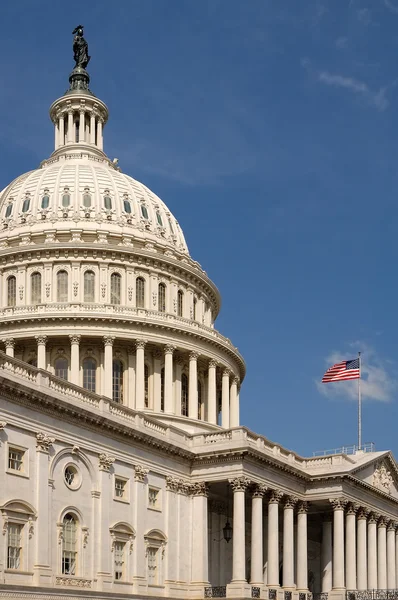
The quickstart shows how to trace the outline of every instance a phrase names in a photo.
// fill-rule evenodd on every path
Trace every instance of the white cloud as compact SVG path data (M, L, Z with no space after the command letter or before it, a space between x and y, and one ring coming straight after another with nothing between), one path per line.
M391 11L398 14L398 5L393 3L392 0L384 0L384 5Z
M384 402L390 402L398 390L398 380L389 372L388 367L391 367L391 363L382 359L373 348L369 347L362 343L356 342L348 345L346 352L334 351L325 359L325 370L334 364L345 359L355 358L357 354L356 350L362 347L362 364L361 393L363 399ZM316 380L317 389L324 395L328 397L344 397L350 400L358 400L358 380L349 381L324 384Z
M344 49L347 47L348 41L348 37L340 37L335 40L335 44L336 48L340 49Z

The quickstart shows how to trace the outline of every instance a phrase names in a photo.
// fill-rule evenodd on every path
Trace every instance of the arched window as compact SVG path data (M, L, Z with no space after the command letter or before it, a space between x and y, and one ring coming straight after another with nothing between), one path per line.
M197 318L197 299L198 298L194 297L193 302L193 320L196 320Z
M111 278L111 283L110 298L111 304L120 304L121 302L121 275L117 273L112 273Z
M66 208L69 207L70 203L70 195L68 191L66 189L65 192L62 197L62 207Z
M158 286L158 309L161 313L166 311L166 287L164 283L160 283Z
M105 195L104 198L104 206L106 210L111 210L112 208L112 200L110 196L109 195Z
M41 303L41 284L42 278L40 273L36 272L31 275L31 303L33 304L37 304Z
M184 295L182 291L180 290L178 290L177 297L177 312L178 316L183 316L183 301Z
M97 364L94 358L88 357L83 360L83 387L88 390L94 392L96 391L96 376Z
M181 412L182 416L188 416L188 379L187 375L183 373L181 377Z
M13 208L13 203L9 203L7 206L5 213L5 218L9 218L11 216Z
M144 399L144 404L145 408L149 408L149 369L147 364L145 364L144 371L144 394L145 392Z
M202 396L202 385L200 380L198 380L197 382L197 386L198 406L198 419L201 420L202 418L202 405L203 401Z
M15 306L16 302L16 277L14 276L9 276L7 280L7 306L11 307Z
M93 271L86 271L84 274L84 302L90 303L95 301L95 275Z
M50 199L48 195L46 193L42 198L41 204L41 208L43 209L47 209L48 208Z
M83 195L83 205L86 209L87 208L91 207L91 197L90 192L89 194L87 190Z
M124 210L126 213L131 214L132 210L131 209L131 204L129 200L125 199L123 202Z
M22 206L22 212L25 213L29 211L30 205L30 197L26 198L25 199Z
M159 226L163 227L163 223L161 215L159 211L156 212L157 221Z
M165 370L163 367L161 370L161 408L160 406L161 411L164 411L164 394L165 376Z
M141 204L141 213L143 218L147 220L149 218L147 209L145 205Z
M77 520L73 514L69 513L64 516L62 527L62 574L69 575L76 575L77 549Z
M57 302L68 302L68 272L62 270L57 273Z
M123 403L123 365L121 361L116 358L113 362L112 388L112 398L114 402Z
M136 307L143 308L145 307L145 281L142 277L138 277L136 280Z
M54 368L55 366L55 374L56 376L66 380L68 379L68 360L64 357L58 357L55 361Z

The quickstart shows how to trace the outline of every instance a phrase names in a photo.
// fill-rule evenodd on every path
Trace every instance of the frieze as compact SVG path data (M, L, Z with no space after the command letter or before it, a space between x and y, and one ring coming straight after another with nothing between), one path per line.
M66 577L57 576L56 579L56 585L71 587L87 588L91 588L92 584L92 580L82 578Z

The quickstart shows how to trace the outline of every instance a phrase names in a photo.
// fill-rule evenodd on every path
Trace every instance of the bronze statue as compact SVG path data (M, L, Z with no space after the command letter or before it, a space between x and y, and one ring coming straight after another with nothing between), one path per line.
M73 42L73 47L75 64L75 68L86 68L91 58L88 54L88 45L86 41L83 36L83 25L78 25L72 33L75 36Z

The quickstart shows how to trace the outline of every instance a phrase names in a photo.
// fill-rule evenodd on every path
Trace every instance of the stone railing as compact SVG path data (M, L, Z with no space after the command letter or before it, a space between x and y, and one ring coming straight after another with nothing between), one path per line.
M391 590L379 589L371 589L369 590L346 590L346 600L398 600L398 589Z
M226 586L210 586L204 588L204 597L207 598L226 598Z

